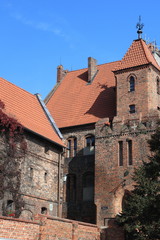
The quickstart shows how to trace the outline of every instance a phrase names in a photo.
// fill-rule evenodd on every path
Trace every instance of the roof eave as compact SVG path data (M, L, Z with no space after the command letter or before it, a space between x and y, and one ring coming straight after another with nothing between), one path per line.
M40 134L32 130L25 127L23 127L24 129L25 130L34 134L38 136L39 137L40 137L54 144L63 148L65 148L67 147L63 144L58 143Z

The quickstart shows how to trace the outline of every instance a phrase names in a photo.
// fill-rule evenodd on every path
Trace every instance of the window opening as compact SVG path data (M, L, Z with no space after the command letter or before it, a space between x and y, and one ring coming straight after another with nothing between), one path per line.
M46 207L42 207L41 210L41 214L47 214L47 208Z
M133 76L131 76L129 81L130 85L130 92L136 91L135 90L135 80Z
M123 166L123 141L119 141L119 166Z
M74 138L74 156L76 156L77 150L77 138Z
M46 171L44 174L44 182L47 183L47 175L48 175Z
M13 200L8 200L7 203L7 210L9 211L13 210L13 202L14 204Z
M129 140L128 143L128 164L131 165L132 165L132 140Z
M29 175L31 181L32 179L33 181L33 168L31 166L30 170L30 174L29 172L30 176Z
M157 80L157 94L160 94L160 79L158 77Z
M129 105L129 110L130 108L129 112L132 113L130 114L135 113L135 105Z
M68 157L71 157L71 140L68 140Z
M95 137L93 136L89 136L87 137L86 138L86 147L96 146L95 145Z
M76 156L77 152L77 138L75 137L70 137L68 140L68 144L67 157L72 157Z

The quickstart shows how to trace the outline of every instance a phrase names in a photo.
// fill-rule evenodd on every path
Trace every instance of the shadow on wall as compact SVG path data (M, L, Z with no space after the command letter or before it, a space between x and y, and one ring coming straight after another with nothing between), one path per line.
M85 155L78 156L78 154L74 157L66 160L67 167L68 171L66 185L66 204L67 218L70 219L95 224L96 222L96 206L94 203L94 154L90 155Z
M91 107L85 114L90 114L95 116L99 118L104 118L108 117L113 118L116 114L116 92L115 87L110 87L108 88L105 84L101 84L99 82L97 88L99 88L103 89L98 96Z
M123 229L117 225L114 218L110 219L107 219L106 228L103 228L101 232L101 240L114 240L112 239L117 240L124 240L125 238Z

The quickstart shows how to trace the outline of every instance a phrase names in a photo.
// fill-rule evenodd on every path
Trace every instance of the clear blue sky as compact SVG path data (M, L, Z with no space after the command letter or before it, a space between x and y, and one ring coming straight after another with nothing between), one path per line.
M156 41L160 46L160 22L159 18L160 0L149 1L143 0L97 0L78 0L80 1L67 0L0 0L0 51L1 55L0 60L0 76L28 91L32 93L40 93L43 99L47 95L56 83L56 69L59 64L63 65L65 69L74 70L87 67L87 58L90 56L96 58L100 64L121 59L134 39L137 39L136 26L140 14L144 25L143 34L143 38L150 41Z

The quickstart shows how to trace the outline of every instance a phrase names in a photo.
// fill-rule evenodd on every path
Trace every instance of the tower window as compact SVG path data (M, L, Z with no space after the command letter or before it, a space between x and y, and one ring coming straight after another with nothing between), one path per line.
M129 140L128 143L128 164L131 165L132 165L132 140Z
M131 113L135 113L135 105L133 104L134 105L129 105L129 112Z
M129 82L130 86L129 84L129 91L131 92L135 91L135 78L132 76L131 75Z
M123 141L119 141L119 166L123 166Z

